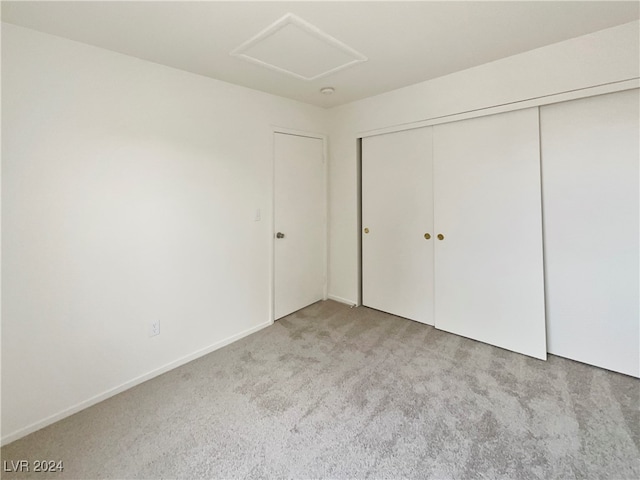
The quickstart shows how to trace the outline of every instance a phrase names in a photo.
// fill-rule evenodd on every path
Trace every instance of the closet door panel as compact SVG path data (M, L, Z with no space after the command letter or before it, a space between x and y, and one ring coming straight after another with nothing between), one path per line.
M546 359L539 139L538 109L534 108L434 126L434 183L435 233L444 235L444 240L435 239L435 324L437 328L537 358Z
M555 354L637 377L640 376L639 247L639 163L640 153L639 90L633 90L541 107L541 131L547 294L549 352Z
M433 325L433 204L432 181L432 127L423 128L364 138L362 142L362 261L363 305L420 322ZM425 233L432 237L426 240Z

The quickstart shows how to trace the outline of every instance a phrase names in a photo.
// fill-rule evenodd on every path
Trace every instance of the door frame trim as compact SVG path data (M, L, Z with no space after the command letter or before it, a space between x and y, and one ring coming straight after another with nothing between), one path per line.
M328 193L328 135L320 133L288 128L272 125L271 130L272 151L271 158L271 218L269 248L271 253L269 263L269 288L270 292L269 299L269 321L272 325L275 321L275 235L276 231L275 218L275 134L281 134L318 139L322 140L323 160L323 177L322 181L324 206L323 210L324 214L323 223L324 233L323 238L324 242L323 255L324 278L323 289L323 300L327 300L328 296L328 269L329 247L328 214L329 202Z

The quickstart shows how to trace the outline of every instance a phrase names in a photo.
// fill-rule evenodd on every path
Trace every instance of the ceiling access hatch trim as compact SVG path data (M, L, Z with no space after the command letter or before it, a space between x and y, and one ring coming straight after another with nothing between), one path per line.
M365 62L369 59L355 50L292 13L288 13L284 16L233 50L230 55L275 71L306 81L311 81L325 77L360 63Z

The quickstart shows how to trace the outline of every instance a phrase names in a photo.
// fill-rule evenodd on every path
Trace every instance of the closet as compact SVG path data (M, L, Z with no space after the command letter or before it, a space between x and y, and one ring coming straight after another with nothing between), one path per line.
M542 251L538 111L534 108L362 139L362 257L363 305L430 324L447 331L539 358L546 358Z
M640 377L639 246L639 190L640 98L636 89L362 138L362 305L433 325L443 330L544 360L547 352Z
M639 248L639 229L640 91L636 89L540 107L543 184L548 336L550 353L634 376L640 376Z
M537 108L533 108L434 126L434 220L437 239L435 247L435 326L440 329L538 358L546 359L546 343L545 328L538 115Z
M433 314L433 242L432 135L431 127L365 138L362 143L363 167L362 171L363 235L362 251L363 287L363 305L430 325L434 325Z

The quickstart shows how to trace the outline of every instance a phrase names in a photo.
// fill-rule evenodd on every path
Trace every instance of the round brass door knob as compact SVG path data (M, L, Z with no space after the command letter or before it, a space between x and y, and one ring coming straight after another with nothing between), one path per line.
M424 236L425 239L427 240L431 239L431 235L429 233L425 233Z
M364 228L364 233L367 234L369 233L369 229L368 228Z
M444 239L444 235L442 234L438 234L437 237L439 240L443 240Z

